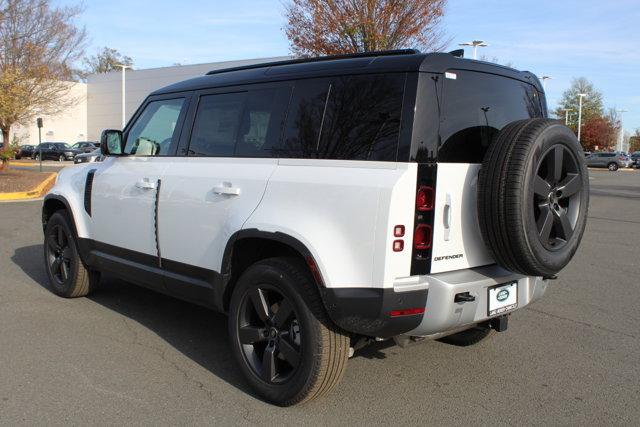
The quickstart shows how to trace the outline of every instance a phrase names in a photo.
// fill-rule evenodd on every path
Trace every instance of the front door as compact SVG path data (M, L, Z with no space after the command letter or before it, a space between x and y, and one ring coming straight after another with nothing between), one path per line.
M91 199L91 237L102 250L108 254L151 265L157 263L156 218L156 202L161 186L160 178L175 152L189 97L175 95L170 97L150 98L139 111L127 128L124 134L124 156L109 156L103 163L96 166Z

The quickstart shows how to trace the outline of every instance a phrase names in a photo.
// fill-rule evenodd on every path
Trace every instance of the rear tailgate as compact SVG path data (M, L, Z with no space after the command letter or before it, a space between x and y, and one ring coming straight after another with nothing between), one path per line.
M481 164L457 163L440 163L437 167L437 185L433 233L433 241L431 273L436 273L486 265L494 262L482 238L478 222L476 203L477 179Z

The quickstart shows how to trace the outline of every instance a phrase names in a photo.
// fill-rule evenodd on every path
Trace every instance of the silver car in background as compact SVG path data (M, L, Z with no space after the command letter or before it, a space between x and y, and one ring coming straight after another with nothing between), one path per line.
M596 152L586 157L587 167L600 167L607 168L611 171L616 171L620 168L628 167L629 163L628 158L624 155L620 153L616 152Z
M76 155L74 159L74 164L85 163L89 163L101 161L104 159L99 148L90 152Z

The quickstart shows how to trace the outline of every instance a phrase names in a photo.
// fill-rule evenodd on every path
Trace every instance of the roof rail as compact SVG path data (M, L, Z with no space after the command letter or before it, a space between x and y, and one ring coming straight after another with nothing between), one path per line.
M309 63L327 61L331 60L351 58L370 57L417 54L421 52L416 49L398 49L396 50L374 51L324 56L308 58L301 58L289 60L254 64L248 65L209 71L205 75L211 75L242 70L246 70L267 67L305 63Z

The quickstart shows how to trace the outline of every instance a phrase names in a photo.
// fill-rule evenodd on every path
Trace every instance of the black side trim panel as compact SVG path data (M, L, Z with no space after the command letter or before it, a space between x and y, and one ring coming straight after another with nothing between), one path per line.
M162 260L163 268L158 267L158 256L137 252L89 239L79 239L80 252L88 265L96 269L107 272L126 281L200 305L218 310L222 307L221 302L217 298L218 293L214 290L222 288L222 278L218 272L169 260Z
M91 205L92 187L96 169L91 169L88 173L86 178L84 194L84 208L88 215L91 216Z
M367 336L387 338L399 335L415 329L422 322L423 314L391 317L390 311L426 307L428 290L422 290L398 293L390 288L381 289L377 288L322 288L321 293L330 318L339 326L346 331Z

